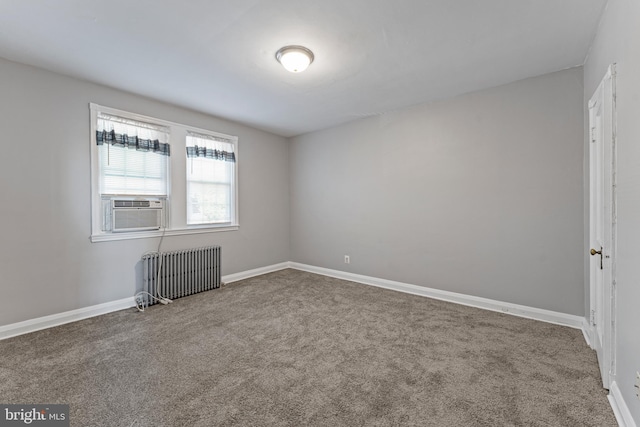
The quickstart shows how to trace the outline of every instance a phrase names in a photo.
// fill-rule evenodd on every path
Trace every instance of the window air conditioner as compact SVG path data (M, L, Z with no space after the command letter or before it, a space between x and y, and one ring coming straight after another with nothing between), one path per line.
M164 205L162 200L134 199L136 200L111 199L112 215L112 232L125 232L149 230L159 230L162 226L163 221Z

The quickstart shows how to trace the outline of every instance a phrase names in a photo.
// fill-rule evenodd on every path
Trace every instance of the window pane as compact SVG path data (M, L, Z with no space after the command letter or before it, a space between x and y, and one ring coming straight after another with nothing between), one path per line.
M168 129L163 127L120 117L106 115L99 112L96 128L98 132L106 131L112 135L127 136L127 141L132 143L131 147L125 147L122 140L117 140L123 144L111 141L104 141L98 148L100 167L100 176L99 189L101 194L136 195L145 195L166 196L168 192L167 188L168 156L152 151L148 151L149 147L136 146L140 140L157 141L162 144L167 144L169 137Z
M100 194L142 195L167 195L166 177L168 157L157 153L136 151L137 150L104 144L99 147L100 167Z
M189 182L188 220L188 224L226 223L231 222L230 198L231 190L229 185L209 183L199 183Z
M205 158L187 158L187 224L194 225L198 224L231 223L235 217L234 189L235 163Z

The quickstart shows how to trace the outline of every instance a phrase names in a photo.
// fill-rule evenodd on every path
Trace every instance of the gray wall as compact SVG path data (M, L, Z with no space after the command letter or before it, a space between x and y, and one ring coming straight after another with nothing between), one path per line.
M144 252L156 249L159 238L110 242L90 243L90 133L89 106L90 102L189 125L239 136L239 197L240 231L165 237L163 251L219 243L223 248L223 275L287 261L289 256L288 140L234 123L45 71L0 59L0 223L3 227L0 251L0 326L12 323L98 304L132 296L139 285L139 259Z
M583 231L583 103L582 68L574 68L447 100L366 119L292 139L290 152L291 184L291 261L577 315L584 314ZM342 263L345 253L351 256L351 265Z
M617 373L615 379L635 420L636 424L640 425L640 401L636 398L634 386L635 372L640 371L640 336L637 329L640 324L640 311L638 307L640 300L640 24L640 3L636 0L609 0L607 8L602 18L599 29L584 67L585 103L589 100L606 71L609 64L617 63L617 157L618 161L617 176L618 237L617 250L617 324L616 351ZM588 242L588 229L585 229L585 241Z

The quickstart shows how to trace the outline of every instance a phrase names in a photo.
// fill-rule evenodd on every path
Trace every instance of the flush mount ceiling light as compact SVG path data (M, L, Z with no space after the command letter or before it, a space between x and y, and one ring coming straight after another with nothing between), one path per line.
M285 46L278 50L276 54L276 58L283 66L287 70L294 73L298 73L304 71L313 62L314 58L312 51L302 46Z

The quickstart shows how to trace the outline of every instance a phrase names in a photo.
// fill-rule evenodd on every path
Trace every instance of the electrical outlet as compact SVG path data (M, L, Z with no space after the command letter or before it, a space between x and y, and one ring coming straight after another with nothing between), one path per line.
M344 258L344 263L346 264L350 264L350 257L349 255L345 255Z
M636 379L634 387L635 387L636 391L636 395L639 400L640 400L640 372L636 372Z

